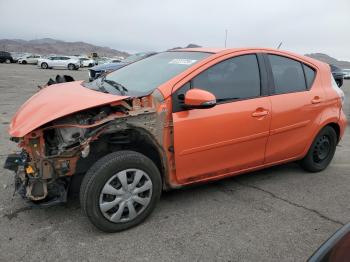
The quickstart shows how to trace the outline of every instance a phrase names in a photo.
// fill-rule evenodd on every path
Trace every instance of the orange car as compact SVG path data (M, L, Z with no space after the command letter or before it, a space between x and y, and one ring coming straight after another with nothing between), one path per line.
M178 188L186 185L220 179L283 163L299 160L304 169L315 172L325 169L332 159L339 141L343 135L346 123L343 107L344 94L336 85L328 65L310 58L283 51L270 49L198 49L176 50L160 53L122 68L90 83L79 81L52 85L42 89L22 105L12 120L9 131L12 140L16 141L22 149L21 153L9 156L4 166L16 172L16 189L23 197L38 206L47 206L65 202L71 182L79 173L84 175L80 190L81 206L92 223L101 230L109 232L120 231L140 223L152 212L163 190Z

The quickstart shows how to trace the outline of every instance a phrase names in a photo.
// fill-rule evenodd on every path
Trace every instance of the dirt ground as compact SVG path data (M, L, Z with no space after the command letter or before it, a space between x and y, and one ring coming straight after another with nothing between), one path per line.
M0 64L0 190L0 261L55 261L59 260L72 261L305 261L321 243L327 239L333 232L350 220L350 189L350 128L339 145L334 159L329 167L323 172L314 174L306 173L294 163L275 167L209 184L164 193L154 213L142 225L120 233L112 234L102 233L93 227L81 212L78 199L72 197L67 205L45 209L28 209L20 197L13 194L13 174L2 168L6 155L16 149L15 144L9 140L7 128L11 118L19 106L37 90L37 86L58 74L71 74L77 79L88 79L87 69L71 72L64 70L43 70L31 65ZM349 97L346 101L346 109L348 117L350 112L350 81L345 81L343 89Z

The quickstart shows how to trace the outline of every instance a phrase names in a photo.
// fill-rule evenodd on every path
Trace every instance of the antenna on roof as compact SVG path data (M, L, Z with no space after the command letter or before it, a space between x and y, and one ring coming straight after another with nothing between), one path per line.
M280 43L277 48L278 49L280 49L281 45L282 47L283 42L280 42Z
M228 31L229 30L225 29L225 49L226 47L227 41L227 37Z

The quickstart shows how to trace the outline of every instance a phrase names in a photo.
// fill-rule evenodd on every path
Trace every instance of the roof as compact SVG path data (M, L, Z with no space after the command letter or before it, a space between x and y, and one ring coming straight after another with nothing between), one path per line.
M187 48L171 50L172 51L179 51L198 52L202 52L216 54L223 55L231 53L243 51L268 52L278 53L282 55L285 55L293 57L307 61L313 64L318 64L322 63L323 65L323 62L314 59L306 56L294 53L289 51L277 49L270 48L256 47L243 47L241 48Z

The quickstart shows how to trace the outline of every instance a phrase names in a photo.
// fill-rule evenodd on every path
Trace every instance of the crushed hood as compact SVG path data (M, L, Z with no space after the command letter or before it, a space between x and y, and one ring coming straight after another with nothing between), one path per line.
M9 134L13 137L22 137L37 128L51 121L78 111L122 100L128 98L128 96L120 96L108 94L88 89L82 85L82 81L77 81L73 82L63 83L49 86L41 90L30 98L21 106L12 119L9 130Z

